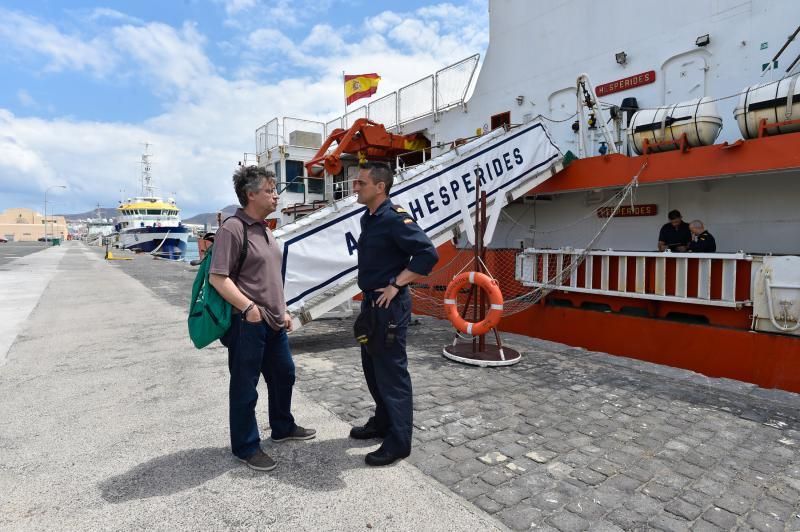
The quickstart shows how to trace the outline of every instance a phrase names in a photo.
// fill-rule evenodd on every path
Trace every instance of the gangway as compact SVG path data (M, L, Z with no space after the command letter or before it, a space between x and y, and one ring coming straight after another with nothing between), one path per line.
M563 156L540 122L533 122L507 129L497 129L452 149L417 166L398 170L390 196L393 203L405 208L411 214L437 247L466 230L470 239L475 206L475 181L480 180L482 190L486 191L490 229L494 226L503 207L550 178L562 169ZM356 202L356 197L351 195L275 231L275 237L282 246L283 256L282 272L288 309L292 315L295 330L351 299L360 291L357 285L357 243L360 232L360 218L366 208Z

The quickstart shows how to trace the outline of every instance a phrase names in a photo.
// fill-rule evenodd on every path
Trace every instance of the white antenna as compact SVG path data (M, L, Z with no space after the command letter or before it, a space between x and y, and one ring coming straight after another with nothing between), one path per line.
M142 167L141 171L142 189L142 195L145 197L154 197L154 188L152 184L151 165L151 155L149 152L150 143L144 143L144 153L142 154L140 163Z

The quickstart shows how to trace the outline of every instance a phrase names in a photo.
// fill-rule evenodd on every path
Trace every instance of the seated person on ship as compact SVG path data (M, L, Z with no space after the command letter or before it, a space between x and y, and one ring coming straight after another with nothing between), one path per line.
M692 238L688 246L688 251L698 253L711 253L716 252L716 243L714 237L705 229L702 221L698 220L694 220L689 225L692 236Z
M668 249L673 252L686 252L691 239L690 225L683 221L681 213L677 210L673 210L668 213L669 222L663 225L659 233L658 250L662 252Z

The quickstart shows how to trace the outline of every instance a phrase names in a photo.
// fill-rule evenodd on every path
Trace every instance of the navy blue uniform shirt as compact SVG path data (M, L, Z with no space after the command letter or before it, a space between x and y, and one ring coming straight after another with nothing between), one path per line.
M363 292L386 287L392 278L396 277L406 268L415 273L425 275L430 273L438 260L438 254L430 239L409 214L401 208L392 205L388 198L371 215L368 209L360 218L361 230L358 242L358 285Z
M689 243L688 252L704 253L711 253L716 252L716 245L714 237L707 231L702 232L696 239Z
M659 241L664 242L671 251L676 252L678 246L687 246L691 240L691 233L688 223L682 221L680 225L676 228L670 223L663 224L659 234Z

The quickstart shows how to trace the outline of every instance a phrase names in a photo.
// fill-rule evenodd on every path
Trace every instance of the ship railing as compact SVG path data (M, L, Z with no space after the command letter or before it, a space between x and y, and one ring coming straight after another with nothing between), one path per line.
M256 148L256 157L259 158L278 146L284 146L317 149L326 138L326 124L322 122L293 117L276 117L257 129L255 134ZM317 134L319 142L308 143L308 135L298 135L293 138L292 134L296 132Z
M366 118L382 124L390 131L397 132L407 123L433 114L435 119L438 114L452 108L464 105L480 60L480 54L474 54L378 99L325 123L294 118L275 118L258 128L255 135L256 147L256 155L260 158L270 150L281 145L290 145L286 136L296 129L321 133L323 141L337 128L348 129L357 118Z
M579 249L544 249L528 248L517 255L515 278L525 286L540 288L549 291L557 291L735 308L752 305L750 292L752 256L744 253L662 253L656 252L583 250Z

